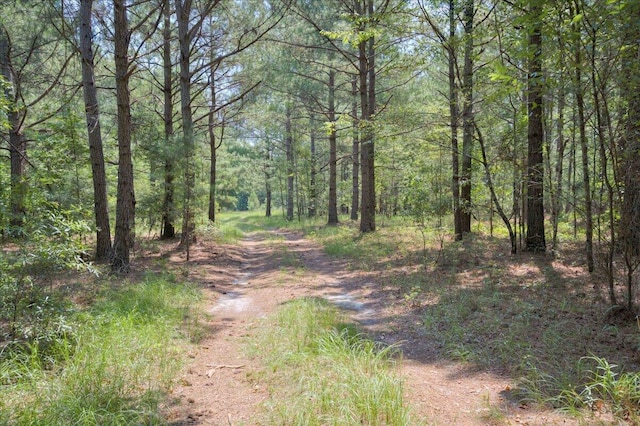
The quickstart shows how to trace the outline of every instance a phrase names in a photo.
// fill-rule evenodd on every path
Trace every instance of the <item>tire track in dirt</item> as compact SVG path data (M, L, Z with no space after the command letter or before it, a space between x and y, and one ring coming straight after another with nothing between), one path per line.
M260 318L276 310L281 303L305 296L323 297L346 311L371 338L384 344L397 345L403 353L397 367L405 382L406 398L420 424L439 425L570 425L579 423L572 419L544 411L538 412L511 402L504 395L512 380L494 372L473 370L470 366L444 360L435 344L426 340L422 334L420 316L406 305L394 289L379 282L373 272L351 271L342 261L329 258L317 245L292 232L276 231L280 240L262 239L257 236L246 238L228 259L211 259L213 243L200 243L193 258L198 267L198 274L190 279L203 283L206 309L211 316L207 322L206 337L191 351L188 370L172 393L172 400L165 411L171 425L261 425L256 416L269 396L267 390L254 373L261 368L244 354L243 347L254 323Z

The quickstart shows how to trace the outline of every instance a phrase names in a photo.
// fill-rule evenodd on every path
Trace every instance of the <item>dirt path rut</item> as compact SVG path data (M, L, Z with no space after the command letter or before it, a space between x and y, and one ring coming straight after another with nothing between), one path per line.
M200 243L194 248L189 278L205 287L205 306L210 316L207 321L204 339L192 350L186 372L174 390L165 411L170 425L257 425L262 403L269 399L268 392L253 373L260 367L245 355L243 347L255 321L276 310L279 305L289 300L305 296L323 297L349 312L353 321L358 323L375 340L400 346L404 356L398 367L405 380L406 397L416 417L422 419L421 424L436 425L476 425L499 424L547 425L578 424L574 420L549 412L539 412L511 402L504 397L505 390L512 386L511 379L490 371L477 371L469 366L444 360L436 346L421 335L420 317L399 297L394 289L377 280L375 274L349 270L341 261L330 258L315 244L292 232L277 232L267 237L252 236L242 241L239 247L221 247L211 243ZM175 254L174 262L181 262L179 255Z

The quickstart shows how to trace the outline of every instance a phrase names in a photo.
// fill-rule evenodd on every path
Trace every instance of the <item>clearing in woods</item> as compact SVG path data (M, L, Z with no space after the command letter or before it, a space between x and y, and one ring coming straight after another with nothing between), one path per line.
M404 380L405 398L414 417L429 425L462 425L511 424L544 425L595 424L596 418L582 422L547 409L540 409L518 402L510 396L515 379L504 374L504 368L480 368L469 362L457 362L447 359L440 344L425 335L420 309L399 293L397 287L389 285L375 272L356 271L341 260L328 257L319 245L292 231L276 230L269 233L252 233L236 245L224 245L202 240L192 248L190 266L182 272L204 288L206 309L208 313L206 334L190 352L188 368L173 391L165 408L166 417L171 425L245 425L266 424L259 420L269 396L268 388L254 373L261 368L257 361L248 357L244 348L256 322L277 310L279 306L288 301L306 296L322 297L348 312L351 319L374 341L400 345L402 353L398 367ZM158 254L169 259L170 264L184 266L184 254L175 251Z

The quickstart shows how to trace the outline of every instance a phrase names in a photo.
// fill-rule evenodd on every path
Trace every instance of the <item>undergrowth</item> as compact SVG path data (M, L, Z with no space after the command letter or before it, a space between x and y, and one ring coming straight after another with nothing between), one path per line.
M394 347L381 347L358 333L354 326L344 323L344 317L324 300L307 298L290 302L263 324L252 343L253 355L262 357L267 367L263 373L271 388L271 398L265 404L267 424L294 425L400 425L415 424L410 421L408 410L404 403L402 381L392 372ZM265 347L272 348L265 353Z
M85 310L69 310L64 315L67 327L64 333L58 332L46 352L42 352L39 345L27 342L6 342L0 354L0 383L3 395L0 405L0 424L25 425L87 425L162 424L159 406L165 392L170 386L181 366L184 343L198 336L198 307L199 292L195 288L177 282L170 275L149 275L142 283L121 285L102 293L97 303Z

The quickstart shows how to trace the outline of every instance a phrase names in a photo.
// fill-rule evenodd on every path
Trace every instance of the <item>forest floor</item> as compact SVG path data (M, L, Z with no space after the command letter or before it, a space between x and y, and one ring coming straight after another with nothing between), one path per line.
M172 393L163 411L170 425L253 425L268 424L261 419L270 396L267 384L261 382L259 361L249 357L245 349L256 323L288 301L306 296L321 297L344 309L366 334L375 341L399 345L402 354L397 366L404 381L405 399L415 418L428 425L544 425L611 424L590 414L590 420L564 416L550 409L519 403L510 393L515 381L500 368L480 368L470 363L453 361L444 354L441 346L425 335L420 308L409 302L376 271L355 270L343 261L327 256L319 245L292 231L276 230L269 233L251 233L235 245L227 245L201 240L191 248L190 262L186 264L184 252L175 250L175 245L159 245L138 259L138 267L150 266L161 260L204 289L206 313L204 337L190 350L187 368Z

